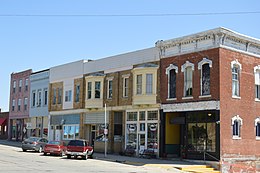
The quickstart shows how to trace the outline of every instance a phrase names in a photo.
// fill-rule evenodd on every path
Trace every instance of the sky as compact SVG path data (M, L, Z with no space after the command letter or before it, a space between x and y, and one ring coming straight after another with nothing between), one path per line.
M5 112L9 111L10 81L10 76L12 72L18 72L31 69L35 72L59 65L83 59L91 59L93 60L138 50L153 47L158 40L166 40L180 37L220 27L224 27L243 34L260 39L260 0L220 0L216 1L196 0L130 0L126 1L114 0L97 0L93 1L79 0L0 0L0 68L1 72L0 79L0 108ZM236 12L251 12L240 14ZM235 12L237 14L226 14Z

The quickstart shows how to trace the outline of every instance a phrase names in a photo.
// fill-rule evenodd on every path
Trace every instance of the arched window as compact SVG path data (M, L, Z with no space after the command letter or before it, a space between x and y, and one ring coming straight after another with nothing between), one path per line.
M199 62L198 67L199 70L201 70L201 77L200 81L201 87L201 95L203 96L210 95L210 69L212 66L212 61L206 58L203 58L203 60Z
M193 64L188 61L186 61L186 63L182 65L182 72L184 72L184 96L187 97L192 97L193 83L193 78L194 64Z
M233 139L241 139L241 127L243 123L242 119L238 116L240 115L237 115L233 117L232 120L232 127L233 135Z
M232 76L232 96L236 97L240 97L240 74L242 69L242 65L236 60L231 62Z
M176 98L176 75L178 72L178 67L172 64L170 64L170 66L166 69L166 73L168 76L168 99L171 99Z

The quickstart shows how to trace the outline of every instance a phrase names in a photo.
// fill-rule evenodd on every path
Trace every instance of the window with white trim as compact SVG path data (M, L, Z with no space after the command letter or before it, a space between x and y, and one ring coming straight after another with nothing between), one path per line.
M240 95L240 76L241 70L242 68L240 63L236 60L231 62L232 74L232 96L237 97L241 96Z
M13 93L15 93L16 89L16 81L13 81Z
M26 112L28 105L28 98L24 98L24 109Z
M185 61L187 62L183 65L182 66L182 72L184 72L184 96L187 97L192 97L193 83L193 76L194 64L193 64L188 61Z
M79 125L63 125L63 140L68 140L79 139Z
M146 74L146 94L153 94L153 74Z
M256 133L256 138L259 139L260 139L260 117L259 117L255 119L255 128L256 132L255 135Z
M62 88L58 88L58 104L61 104L62 102Z
M56 103L56 96L57 98L56 93L57 95L56 91L57 93L56 88L53 88L53 102L52 102L54 106Z
M123 80L123 97L128 97L128 93L129 83L129 77L124 77Z
M31 106L34 107L36 106L36 91L34 91L36 90L32 91L32 101Z
M108 84L107 93L107 97L108 99L112 99L112 87L113 81L111 78L109 81L108 79Z
M29 79L26 79L25 82L25 91L29 91L28 90Z
M65 102L71 102L72 94L72 90L69 90L65 91Z
M18 99L18 111L21 111L21 99Z
M46 87L44 90L44 105L47 105L48 103L48 89Z
M79 102L80 96L80 85L78 83L76 86L75 102Z
M176 66L172 64L170 64L169 67L166 68L166 75L168 75L168 97L169 99L176 98L176 79L178 71L178 66Z
M95 98L100 98L101 96L101 90L100 92L101 88L101 82L100 81L96 81L95 84Z
M16 110L15 109L15 100L13 98L12 103L12 111Z
M210 69L212 66L212 61L206 58L202 58L204 59L198 63L198 69L201 70L201 77L200 81L201 89L201 96L205 96L210 95Z
M37 95L37 107L40 107L42 102L42 91L43 90L39 89Z
M237 115L233 117L232 120L232 131L233 139L241 139L241 127L243 123L242 119L238 116L240 115Z
M259 65L255 67L254 68L255 82L255 96L256 100L260 100L260 65Z
M136 93L137 95L141 95L142 93L142 76L140 73L138 76L137 74L136 87Z
M22 84L22 79L20 79L19 82L19 92L21 92Z
M91 99L91 94L92 96L91 92L92 94L92 82L88 82L87 87L87 99Z

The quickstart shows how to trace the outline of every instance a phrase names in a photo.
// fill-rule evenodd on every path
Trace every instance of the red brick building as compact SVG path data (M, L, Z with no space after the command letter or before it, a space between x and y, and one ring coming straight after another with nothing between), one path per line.
M164 135L160 142L162 156L167 154L173 156L178 156L190 159L194 159L220 161L222 172L230 172L233 170L257 170L260 158L260 83L260 40L245 36L224 28L219 28L175 39L157 42L156 45L160 50L161 62L160 75L161 81L160 86L162 115L161 116L161 131Z

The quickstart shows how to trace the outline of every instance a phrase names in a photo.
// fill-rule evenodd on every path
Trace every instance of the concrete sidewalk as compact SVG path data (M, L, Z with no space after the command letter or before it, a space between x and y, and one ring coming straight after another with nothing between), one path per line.
M179 160L181 159L150 159L135 157L125 156L113 154L108 154L107 153L106 158L104 153L94 153L93 158L98 160L114 162L118 162L118 163L140 166L158 167L160 168L169 170L175 172L185 172L178 169L176 168L179 167L184 167L194 165L198 165L198 164L190 162ZM16 141L0 140L0 145L5 145L15 147L21 147L21 143L20 141Z

